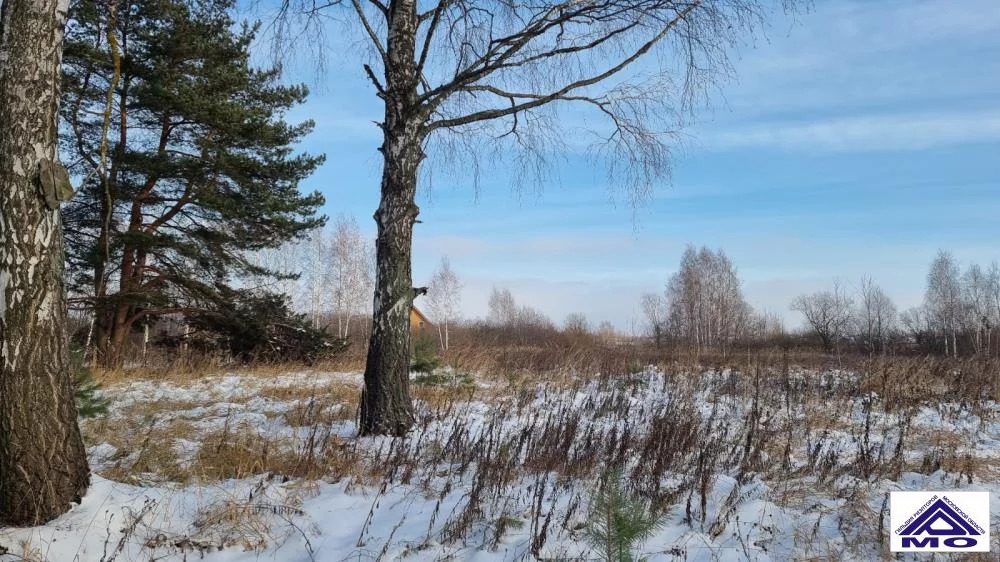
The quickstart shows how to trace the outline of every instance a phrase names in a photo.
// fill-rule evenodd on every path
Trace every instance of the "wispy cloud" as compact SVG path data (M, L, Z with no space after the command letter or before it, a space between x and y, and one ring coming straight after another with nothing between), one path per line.
M729 109L744 117L756 115L765 117L793 113L838 111L845 114L888 108L907 111L920 107L939 107L957 98L991 103L1000 89L1000 3L993 0L972 0L959 11L950 0L884 0L877 2L844 0L817 3L814 10L789 20L776 17L767 42L756 42L752 48L742 49L737 65L738 83L724 85L712 104L720 110L716 117L725 120Z
M884 115L842 118L798 123L766 122L726 131L709 131L699 136L706 147L720 149L745 148L777 148L796 151L819 151L860 152L878 150L915 150L969 143L1000 142L1000 111L977 112L928 115Z

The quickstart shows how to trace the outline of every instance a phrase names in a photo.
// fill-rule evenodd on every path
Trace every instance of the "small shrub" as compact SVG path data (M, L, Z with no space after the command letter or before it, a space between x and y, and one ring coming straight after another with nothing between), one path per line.
M105 415L109 404L108 400L99 395L100 386L93 378L91 371L85 364L83 349L73 348L70 353L75 385L75 397L79 416L86 419Z
M663 524L663 518L652 511L650 502L626 492L622 485L622 474L613 472L606 475L603 484L593 497L586 534L593 549L607 562L631 562L642 559L634 557L633 550L637 544L651 537Z
M421 333L414 337L413 346L411 357L411 370L420 373L431 374L442 365L443 361L437 354L437 345L433 337L425 333Z

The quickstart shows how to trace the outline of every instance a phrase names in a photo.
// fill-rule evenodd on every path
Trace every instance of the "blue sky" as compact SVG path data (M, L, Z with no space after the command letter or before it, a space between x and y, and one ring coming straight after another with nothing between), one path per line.
M469 317L484 316L491 286L508 286L519 302L533 306L560 322L569 312L584 312L593 324L607 319L625 331L639 320L638 298L644 291L661 291L687 243L725 249L739 269L748 300L757 308L778 312L790 327L800 324L787 305L797 294L829 287L836 278L852 283L870 273L904 309L920 303L928 264L939 247L951 250L963 264L1000 259L1000 23L1000 1L974 0L958 4L947 0L819 1L812 11L792 17L777 14L766 37L742 48L733 62L739 78L720 85L675 149L672 180L656 186L654 199L635 214L622 195L612 197L603 177L589 172L578 154L565 154L557 179L540 192L514 193L502 171L482 180L478 194L461 175L442 176L420 190L421 221L415 230L414 283L425 284L441 257L447 254L466 285L462 306ZM314 90L309 102L293 112L292 118L314 118L317 126L302 148L327 154L326 164L303 185L327 195L326 214L353 214L373 236L380 167L378 121L381 109L352 49L328 48L323 74L299 64L289 79L306 81Z

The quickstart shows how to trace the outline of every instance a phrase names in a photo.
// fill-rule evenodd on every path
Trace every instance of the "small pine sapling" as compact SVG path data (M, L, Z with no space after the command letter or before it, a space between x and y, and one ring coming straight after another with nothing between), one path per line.
M71 349L71 358L74 377L75 398L79 417L84 419L98 417L105 415L109 404L108 400L99 394L100 386L94 379L90 370L85 363L83 349Z
M632 552L638 544L652 537L663 524L663 516L654 512L649 501L628 493L622 486L622 472L614 471L605 475L602 484L595 494L591 503L589 522L586 529L587 539L593 549L607 562L632 562L644 559L635 557Z
M428 374L432 373L442 365L442 360L437 354L437 344L431 336L425 333L415 335L413 343L411 358L411 371Z

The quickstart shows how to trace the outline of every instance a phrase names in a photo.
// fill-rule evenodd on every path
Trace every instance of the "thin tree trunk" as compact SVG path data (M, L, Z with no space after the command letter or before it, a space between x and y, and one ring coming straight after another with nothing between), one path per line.
M110 259L108 254L109 220L103 220L97 244L100 253L94 266L94 289L93 318L87 340L85 352L89 352L90 347L93 343L98 351L93 356L103 362L107 348L108 328L111 312L107 307L107 265ZM107 197L101 197L100 210L102 217L110 218Z
M63 261L62 226L58 210L48 208L36 178L41 161L56 161L59 70L66 5L56 0L4 0L0 9L0 348L0 525L36 525L62 514L87 490L89 475L84 447L78 427L68 347Z
M825 333L820 332L819 334L821 341L822 346L825 353L830 353L832 350L832 348L829 337L824 334Z
M418 168L424 157L422 149L423 134L417 101L417 79L415 53L417 14L416 0L391 1L385 75L386 91L382 94L385 102L384 141L380 149L384 159L380 205L374 216L378 232L376 244L376 276L373 317L360 410L360 431L362 435L377 434L404 435L412 425L414 417L409 391L410 344L409 312L415 295L412 285L411 260L413 226L419 211L415 203Z
M143 268L137 259L137 248L127 246L123 249L120 267L119 291L113 301L108 303L107 310L107 327L97 345L100 352L101 363L105 368L112 369L119 368L124 364L125 350L131 328L130 316L132 316L133 306L122 296L128 296L134 293L141 282ZM140 223L138 203L133 203L133 215L128 232L138 232Z

